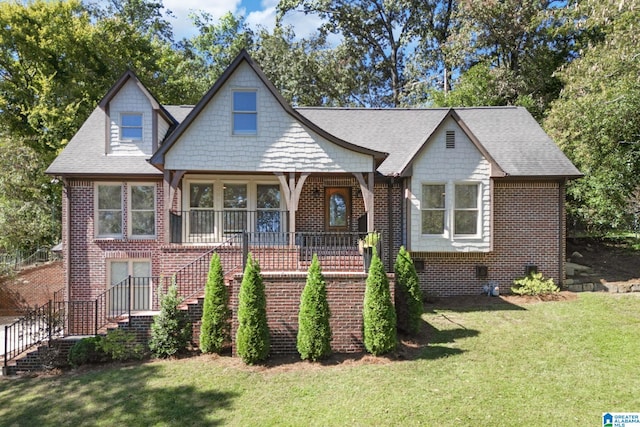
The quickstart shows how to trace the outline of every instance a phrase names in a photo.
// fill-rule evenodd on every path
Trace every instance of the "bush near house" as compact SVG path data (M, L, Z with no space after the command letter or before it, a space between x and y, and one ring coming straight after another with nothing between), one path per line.
M224 283L224 277L220 258L219 254L214 253L211 260L207 283L205 289L205 294L202 319L199 342L200 346L200 350L204 353L220 353L225 345L229 342L230 334L230 319L229 298L228 291Z
M246 364L254 364L263 361L268 357L270 349L270 338L266 312L266 296L258 262L249 254L238 297L238 328L236 336L236 347L237 353Z
M149 344L149 348L154 356L164 358L173 356L187 348L192 335L191 326L187 319L187 313L178 308L182 301L177 292L177 287L174 282L169 288L166 294L161 297L161 310L159 315L155 317L151 327L151 338Z
M395 278L396 284L395 301L395 305L397 316L397 326L399 330L414 335L418 333L422 324L423 302L423 298L419 283L418 275L410 255L403 245L401 247L394 265Z
M559 292L559 288L555 284L552 278L544 279L542 273L532 273L525 277L514 280L514 285L516 286L511 287L511 291L516 294L523 295L529 295L533 296L550 294Z
M311 265L309 269L306 283L302 293L298 320L297 349L302 359L316 361L331 355L331 345L332 333L329 321L330 315L329 305L327 300L326 283L321 271L320 264L316 254L314 254Z
M74 344L71 348L68 355L68 361L70 365L75 367L86 364L97 363L102 363L110 361L118 361L139 360L144 357L144 349L143 345L137 342L135 333L126 331L121 329L110 330L104 337L100 335L91 337L84 338Z
M396 313L391 298L388 278L386 274L382 263L375 249L374 249L366 283L364 302L363 317L364 328L363 332L365 349L374 355L380 355L395 349L397 341L396 328Z

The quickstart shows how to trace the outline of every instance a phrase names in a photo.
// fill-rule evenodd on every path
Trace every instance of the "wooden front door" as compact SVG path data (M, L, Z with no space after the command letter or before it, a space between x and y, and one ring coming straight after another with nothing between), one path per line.
M330 187L325 189L325 230L329 232L348 231L349 229L351 213L351 187Z

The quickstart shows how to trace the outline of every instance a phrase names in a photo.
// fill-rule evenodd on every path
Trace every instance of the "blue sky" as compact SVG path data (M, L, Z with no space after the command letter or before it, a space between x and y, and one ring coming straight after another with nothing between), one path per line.
M173 27L176 40L193 35L195 32L188 17L190 12L201 10L206 11L217 19L229 11L236 15L241 15L245 17L248 24L255 28L260 25L269 29L273 28L275 21L276 7L279 0L163 0L164 8L172 11L176 18L169 20ZM303 38L318 27L319 22L318 18L294 12L287 15L285 23L293 26L297 35Z

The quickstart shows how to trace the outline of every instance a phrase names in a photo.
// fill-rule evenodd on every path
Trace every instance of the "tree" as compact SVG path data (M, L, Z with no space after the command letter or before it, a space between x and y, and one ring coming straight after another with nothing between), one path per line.
M329 321L330 315L330 311L327 299L326 284L322 274L319 262L316 254L314 254L308 273L306 284L301 296L301 301L298 319L297 349L302 359L316 361L326 357L331 354L331 345L332 333Z
M236 351L245 363L251 365L263 361L268 357L270 349L270 339L266 313L266 296L258 262L253 260L252 255L249 253L238 297L238 329L236 335Z
M552 0L540 1L498 0L460 0L454 19L459 25L458 31L451 33L447 45L447 52L464 62L467 70L478 64L489 71L490 86L487 95L478 99L499 97L501 105L524 105L540 120L549 103L557 97L562 87L561 81L553 74L559 67L572 59L575 53L572 49L577 34L573 26L565 25L568 19L566 3ZM443 103L436 96L437 105ZM454 82L452 94L457 90ZM443 104L452 105L453 100ZM466 75L463 69L462 78Z
M396 1L373 0L281 0L278 6L279 19L285 14L299 9L306 14L315 14L324 20L320 29L322 34L331 33L343 36L342 48L349 52L352 60L344 66L352 68L359 83L357 91L351 94L351 103L363 106L400 106L406 83L404 71L407 53L418 34L429 20L424 15L432 13L433 4L428 1L400 0Z
M366 282L363 313L363 327L364 343L366 350L374 355L380 355L395 349L397 344L396 331L396 313L391 298L389 286L389 282L382 263L375 249L373 255Z
M583 53L581 57L565 67L559 74L565 85L561 96L552 106L544 123L544 128L586 177L570 182L567 188L568 201L568 212L573 221L584 224L591 231L601 232L614 228L624 228L626 224L625 218L629 213L629 199L640 184L640 87L638 79L640 72L640 36L637 31L638 13L632 2L598 2L582 1L576 11L576 20L588 36L582 45Z
M220 353L224 345L229 342L230 326L230 311L228 305L229 301L228 292L224 282L224 276L221 262L219 254L214 253L211 259L209 272L205 290L205 294L202 319L199 342L200 342L200 350L204 353Z
M397 323L398 329L406 332L415 335L420 331L420 327L422 323L423 303L422 293L419 284L418 276L414 265L410 255L402 245L397 256L394 268L396 284L395 301L395 305L397 312Z
M162 295L160 304L161 308L159 315L156 316L151 326L151 338L149 344L149 348L154 356L164 358L173 356L186 348L191 339L192 333L191 326L187 319L187 315L185 311L178 309L183 300L178 296L177 287L174 282L168 289L166 294Z

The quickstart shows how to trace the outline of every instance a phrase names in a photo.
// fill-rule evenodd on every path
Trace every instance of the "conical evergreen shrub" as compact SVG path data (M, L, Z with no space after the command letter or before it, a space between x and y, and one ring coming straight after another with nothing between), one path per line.
M423 303L422 291L419 286L419 281L417 273L409 252L402 245L394 265L395 278L396 282L395 303L398 329L409 334L416 335L419 331L422 323Z
M363 314L363 332L365 349L374 355L380 355L395 349L397 340L396 329L396 313L391 298L388 278L386 274L382 263L375 249L374 249L370 267L368 273L365 292Z
M178 308L182 301L178 295L176 283L173 283L169 288L166 294L161 297L161 307L160 314L154 318L154 321L151 326L151 338L149 344L149 348L154 356L166 358L174 355L185 349L189 343L192 337L192 332L191 325L188 320L186 312Z
M266 296L259 265L249 253L238 297L238 328L236 336L236 352L246 364L254 364L264 360L268 357L270 349L270 339L266 313Z
M207 282L205 289L205 293L199 343L200 349L203 353L220 353L225 344L229 342L230 332L230 321L229 298L228 291L224 283L224 277L220 258L219 254L214 253L211 259Z
M316 361L326 357L331 354L331 345L332 333L329 321L330 315L330 311L327 299L326 284L322 274L319 261L316 254L314 254L311 265L309 269L306 283L302 293L298 321L299 327L297 337L297 349L302 359Z

